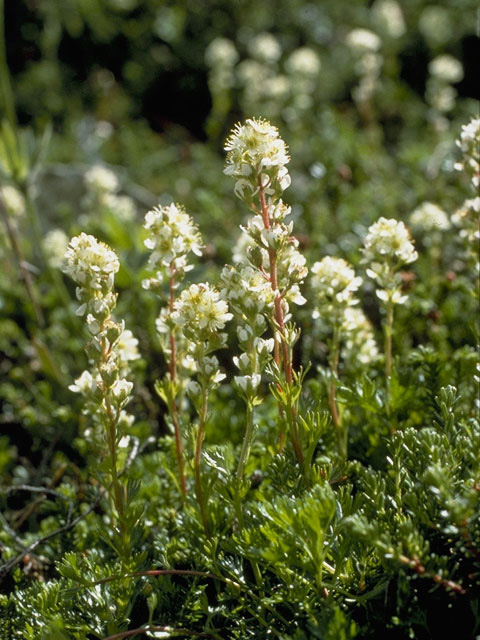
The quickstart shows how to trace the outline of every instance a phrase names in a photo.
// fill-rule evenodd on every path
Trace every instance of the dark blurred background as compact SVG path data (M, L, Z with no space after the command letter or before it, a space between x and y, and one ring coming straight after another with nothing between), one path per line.
M284 52L305 45L312 46L332 64L346 31L355 27L371 27L371 11L375 3L358 0L339 2L329 0L320 3L295 0L271 0L264 2L245 0L214 0L174 2L153 0L6 0L5 11L8 62L13 77L20 123L50 118L59 126L74 114L87 110L117 125L127 118L144 118L154 131L162 132L172 124L184 126L196 139L207 138L206 124L213 105L204 53L211 41L220 36L236 43L241 59L249 51L249 43L258 32L269 32L277 38ZM450 0L436 5L420 0L399 2L406 27L396 43L397 77L420 96L424 96L428 75L428 64L438 53L449 53L463 64L463 78L453 84L460 98L479 98L478 63L480 56L479 41L475 34L475 3L468 0ZM329 96L334 101L349 100L350 83L346 82ZM232 111L241 111L238 99L233 99ZM339 59L339 72L344 63Z

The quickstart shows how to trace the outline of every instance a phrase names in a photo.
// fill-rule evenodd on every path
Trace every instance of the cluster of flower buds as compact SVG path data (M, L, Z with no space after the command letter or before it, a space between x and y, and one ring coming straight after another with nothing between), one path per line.
M252 241L247 253L250 264L263 273L268 274L270 270L270 252L274 252L275 256L277 276L277 289L281 296L281 302L286 322L289 318L289 303L302 305L306 302L305 298L301 295L299 286L304 280L308 272L305 258L298 249L299 244L297 239L291 235L293 228L293 222L286 223L285 219L291 212L291 207L285 206L281 200L276 203L270 203L267 208L269 219L269 225L267 229L261 214L250 217L246 225L241 228Z
M364 240L363 262L368 264L367 275L375 281L379 287L377 295L381 301L397 304L402 304L407 300L407 296L401 294L401 288L402 281L399 270L404 266L413 262L418 258L408 230L403 222L392 219L388 219L381 217L378 221L369 227L368 232Z
M371 323L360 308L356 307L347 307L344 314L342 328L342 332L345 336L342 352L343 360L351 366L361 366L370 364L376 362L379 357L379 352Z
M232 314L228 311L228 303L221 298L219 292L207 283L200 284L193 284L182 292L175 303L174 310L171 315L172 322L180 328L185 339L188 353L194 360L199 383L190 382L188 388L189 393L194 399L201 389L210 389L224 379L225 375L220 370L217 358L209 354L226 346L227 336L222 330L227 322L232 318Z
M223 287L221 291L222 298L228 301L229 306L236 320L238 341L243 353L234 359L234 363L238 368L241 375L234 377L234 382L241 395L252 401L261 382L261 373L270 359L274 344L274 340L261 338L269 325L266 318L270 317L273 304L273 291L261 272L248 265L235 267L227 266L223 269L221 277Z
M188 271L192 269L193 265L188 264L188 257L191 252L198 256L202 254L202 239L197 227L190 216L186 212L182 206L174 203L167 206L156 206L146 214L144 226L148 234L144 244L151 252L148 263L149 268L155 272L155 276L143 282L144 288L155 288L161 286L165 279L174 278L176 282L180 281Z
M76 296L81 304L76 311L78 315L86 315L86 324L92 339L86 349L92 366L90 370L84 371L70 388L72 391L81 393L97 407L97 415L100 419L118 422L120 418L125 422L127 418L122 410L128 401L134 384L126 379L131 361L139 357L137 346L138 342L129 330L125 330L123 321L119 323L113 320L111 314L116 304L117 295L114 291L114 275L119 269L119 259L112 249L92 236L83 233L71 239L65 255L63 271L77 283Z
M279 195L290 185L291 181L286 165L290 160L285 142L280 138L278 130L267 121L260 119L248 119L243 125L237 124L226 141L225 148L227 152L226 165L224 172L236 178L235 194L249 204L262 188L268 196Z
M315 262L311 269L312 276L311 285L314 297L315 311L315 317L319 318L331 325L338 326L343 322L346 310L358 303L358 299L354 295L362 283L362 279L356 275L353 269L344 259L327 256L319 262Z

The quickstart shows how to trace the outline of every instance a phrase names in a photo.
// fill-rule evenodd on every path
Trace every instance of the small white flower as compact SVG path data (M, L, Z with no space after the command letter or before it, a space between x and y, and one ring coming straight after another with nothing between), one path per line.
M188 394L194 396L192 397L196 397L200 396L201 392L201 388L197 381L190 380L189 381L186 388Z
M127 330L122 331L115 345L115 350L119 358L123 362L137 360L140 356L138 349L138 340L133 335L132 331L127 329Z
M129 396L131 392L133 387L133 383L124 379L118 379L112 384L111 391L116 400L120 402L124 400Z
M246 394L255 393L259 386L261 381L261 375L257 373L250 375L238 376L234 376L234 381L239 390Z
M91 374L87 369L73 382L75 383L68 387L70 391L77 393L86 394L93 391L95 387L95 383L93 378Z

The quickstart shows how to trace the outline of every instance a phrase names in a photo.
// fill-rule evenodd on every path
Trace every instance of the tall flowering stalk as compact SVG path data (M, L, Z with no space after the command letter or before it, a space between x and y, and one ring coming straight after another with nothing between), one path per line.
M469 261L472 265L476 284L473 295L480 296L479 280L480 266L479 256L480 252L480 196L479 192L480 184L480 118L474 118L468 124L463 126L457 145L462 153L462 161L455 165L456 169L468 175L471 180L471 185L476 197L465 200L463 204L452 216L452 222L459 230L459 234L465 245Z
M119 269L119 259L112 249L92 236L82 233L71 240L65 256L63 271L77 283L76 296L80 304L76 312L80 316L85 316L87 329L91 338L86 348L90 366L70 387L72 391L81 393L87 400L86 410L104 438L107 448L107 468L112 484L113 491L111 496L113 529L120 539L117 546L124 568L129 567L131 529L126 511L126 490L119 476L118 450L127 428L134 419L124 411L134 384L127 379L130 361L138 358L137 341L130 332L125 330L123 322L116 322L111 315L116 305L117 295L114 291L114 277Z
M332 332L329 361L331 372L331 377L329 385L329 402L330 410L337 437L339 454L345 459L347 455L347 436L342 427L340 414L338 410L336 398L336 389L341 343L347 332L346 311L359 303L354 296L362 282L361 278L356 276L352 267L343 259L327 256L319 262L314 263L311 269L311 287L314 295L315 317L320 319L331 328Z
M226 376L219 369L218 359L211 354L215 351L226 346L227 335L221 331L232 317L226 302L220 298L219 292L208 284L192 285L182 292L175 303L171 318L174 323L180 327L186 341L187 353L195 362L196 379L189 382L187 391L198 414L199 420L196 437L194 464L195 490L204 530L208 534L210 530L206 502L203 491L201 470L202 454L202 446L205 435L209 395Z
M253 240L254 246L249 255L250 264L261 273L270 286L273 293L273 305L271 319L274 335L274 361L276 366L277 382L276 396L280 403L282 413L286 415L297 460L301 464L304 459L297 422L297 408L299 393L297 388L298 376L292 367L292 350L298 334L293 324L289 324L289 303L303 304L305 300L298 290L307 273L304 257L298 252L298 242L292 235L293 222L287 223L286 219L291 210L282 202L281 195L291 182L286 166L289 161L288 150L277 129L268 122L260 119L248 119L243 125L237 124L224 146L227 153L225 173L236 178L235 194L248 204L254 215L243 230ZM285 435L282 429L279 440L282 447Z
M221 274L223 288L221 292L222 297L227 300L237 325L237 334L242 353L234 358L234 363L240 374L234 377L234 385L246 404L246 427L235 478L235 505L238 523L243 525L243 515L241 507L243 477L254 434L254 407L261 402L258 393L262 372L271 358L271 352L274 346L274 340L261 338L268 326L266 316L270 315L273 302L273 293L269 284L261 273L248 265L234 267L226 266Z
M168 372L164 380L156 385L156 389L167 405L174 429L179 480L182 496L186 495L187 491L182 440L178 410L178 399L186 382L178 375L178 369L183 360L185 346L179 341L178 328L172 318L175 306L176 292L187 272L194 267L187 262L190 252L201 256L202 239L197 227L191 218L180 205L173 204L163 207L157 207L146 213L144 226L148 234L144 245L151 250L148 265L155 272L154 276L143 282L144 287L162 293L165 282L168 286L167 305L162 311L156 323L162 348L168 363Z
M387 384L387 412L389 412L389 395L392 370L392 339L394 308L396 304L402 304L406 302L408 296L402 295L401 288L402 280L399 272L402 267L415 261L418 257L409 233L403 222L381 217L377 222L371 225L364 240L363 262L368 264L367 275L375 281L378 287L376 294L385 306L385 313L386 317L384 325L385 345L385 372Z

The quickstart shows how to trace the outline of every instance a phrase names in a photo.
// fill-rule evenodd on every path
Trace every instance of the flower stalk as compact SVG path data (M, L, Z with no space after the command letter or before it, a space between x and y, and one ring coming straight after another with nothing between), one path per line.
M299 395L295 390L295 377L292 364L292 349L298 335L294 327L287 326L289 316L289 303L302 304L306 301L300 293L299 287L307 273L304 257L298 252L298 241L291 235L293 224L284 222L291 209L282 203L281 194L291 183L286 165L289 161L288 151L276 128L265 120L249 119L244 125L239 124L234 128L226 143L227 156L225 173L236 178L235 193L240 199L244 200L254 214L243 230L249 237L252 246L247 262L262 275L269 284L273 297L270 321L273 329L276 388L275 396L279 403L280 427L279 445L282 450L285 437L283 425L286 421L297 461L302 466L304 457L297 421L297 407Z
M183 280L186 272L194 267L186 261L190 252L201 256L201 237L196 226L191 218L180 205L172 204L165 207L156 207L146 214L144 227L149 233L144 245L151 251L148 266L155 274L143 282L144 288L155 290L162 296L165 282L168 288L167 304L162 310L156 324L161 346L167 362L168 372L164 379L156 383L156 390L167 406L173 427L179 484L183 500L187 494L187 484L184 465L184 458L178 398L186 385L185 376L179 376L179 368L186 351L186 346L179 343L178 326L171 320L175 310L176 290Z
M402 280L399 270L404 266L413 262L418 258L418 254L415 250L410 234L403 222L381 217L377 222L371 225L364 240L363 262L368 264L367 275L375 281L378 287L376 294L385 307L384 337L386 390L385 399L386 412L388 418L391 412L390 399L390 390L393 364L392 355L392 344L394 309L394 305L406 303L408 297L401 292ZM393 427L390 422L389 430L393 434Z
M64 270L77 284L76 294L80 305L76 312L78 316L86 315L86 323L91 339L86 348L92 370L85 370L70 388L73 392L81 393L86 401L84 411L91 417L93 441L98 438L99 447L106 443L107 453L104 468L112 486L111 503L111 515L114 543L122 563L123 570L127 571L130 565L130 531L134 523L127 512L126 503L126 487L120 482L119 455L122 439L128 441L127 430L134 420L123 410L129 399L134 384L125 379L129 371L129 362L138 358L137 341L130 332L125 330L123 322L117 323L111 315L116 305L117 295L114 291L114 276L119 268L119 262L115 253L105 244L97 241L94 237L83 233L71 240L65 256Z

